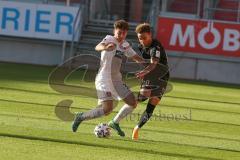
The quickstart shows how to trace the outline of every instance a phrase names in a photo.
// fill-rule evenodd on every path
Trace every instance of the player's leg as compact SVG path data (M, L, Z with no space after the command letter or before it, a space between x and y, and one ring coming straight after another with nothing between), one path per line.
M163 80L155 77L151 79L150 79L148 84L144 86L145 85L141 85L140 95L142 95L143 98L141 98L141 96L138 96L138 100L141 101L147 100L145 99L149 96L149 100L145 110L141 116L141 117L138 123L133 130L132 137L132 139L137 140L138 138L138 132L140 128L144 126L151 117L156 106L157 105L158 105L166 89L168 81L167 80Z
M157 104L158 105L160 101L160 98L158 97L153 97L149 99L148 103L144 112L143 113L137 126L140 128L150 119Z
M166 89L167 85L167 81L161 81L158 86L157 88L151 90L149 94L146 96L150 95L150 97L147 105L145 110L142 115L138 124L135 128L139 129L139 128L143 127L151 117L156 106L157 105L158 105Z
M98 106L95 108L89 111L84 113L80 112L76 114L74 121L72 125L72 128L73 132L76 132L81 122L87 120L94 119L100 117L104 115L107 115L112 112L113 108L115 107L114 98L112 97L112 93L107 91L103 91L105 90L104 86L100 86L102 87L101 89L103 90L98 89L98 87L96 87L97 89L97 94L99 99L98 100Z
M95 108L89 111L82 113L84 112L80 112L76 114L74 121L72 125L72 128L73 132L76 132L81 122L84 121L93 119L101 117L105 115L107 115L112 112L112 111L114 107L113 107L114 105L113 100L109 100L105 101L101 102L102 103Z
M106 101L100 102L102 103L95 108L89 111L82 114L82 116L81 116L83 120L89 120L94 119L100 117L104 115L108 115L110 112L111 114L111 112L113 108L113 102L112 100L108 100Z
M143 127L151 117L155 108L156 108L156 105L158 105L160 101L160 98L158 97L153 97L151 98L150 98L147 105L145 110L142 114L140 119L138 123L133 130L132 137L132 139L136 140L138 139L138 135L139 129Z
M116 130L119 135L121 136L125 136L125 134L121 129L119 125L119 122L129 114L132 113L132 112L137 105L137 102L133 93L131 91L123 100L125 103L121 109L119 111L115 117L109 122L109 126L115 130Z
M131 94L130 94L125 98L123 100L125 103L119 111L117 115L114 117L113 121L116 123L118 123L129 114L133 112L132 111L136 108L137 104L137 100L136 102L135 97L132 92Z

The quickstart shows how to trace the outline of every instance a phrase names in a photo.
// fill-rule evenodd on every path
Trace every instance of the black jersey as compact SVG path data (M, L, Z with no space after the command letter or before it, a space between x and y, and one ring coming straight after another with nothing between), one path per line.
M161 100L161 98L165 92L167 85L169 77L169 72L168 61L166 53L163 47L160 42L154 39L152 42L152 43L149 48L148 46L147 48L140 45L139 44L139 49L143 58L146 59L157 58L159 59L159 63L156 66L156 68L146 75L144 77L141 84L141 88L142 89L145 90L151 89L150 97L152 97L156 96L160 98ZM145 97L144 94L141 93L141 91L140 89L140 93L138 95L138 101L144 101L149 97Z
M154 76L149 76L158 78L160 77L161 79L168 80L169 78L169 73L168 68L169 70L168 63L167 55L165 51L165 50L159 41L155 39L153 39L152 44L151 43L150 47L144 47L141 45L139 45L139 49L141 53L143 58L146 59L157 58L159 59L159 63L156 67L152 72L152 73L149 74Z

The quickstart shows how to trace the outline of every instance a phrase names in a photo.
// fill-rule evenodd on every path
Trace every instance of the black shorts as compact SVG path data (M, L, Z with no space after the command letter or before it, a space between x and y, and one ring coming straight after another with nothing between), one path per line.
M140 91L138 95L138 101L144 101L149 98L152 97L158 97L160 100L164 94L166 90L169 78L169 72L165 73L165 75L161 74L159 69L158 69L153 70L153 71L146 75L142 81ZM148 96L146 96L143 94L144 90L149 93ZM149 90L150 92L150 93L148 92Z

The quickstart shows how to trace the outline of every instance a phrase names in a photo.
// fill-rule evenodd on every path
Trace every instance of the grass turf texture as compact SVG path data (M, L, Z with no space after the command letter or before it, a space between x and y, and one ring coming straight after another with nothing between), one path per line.
M126 134L126 138L121 138L113 132L112 137L107 139L100 139L95 137L93 133L94 126L101 122L108 122L122 106L122 101L110 116L82 123L77 133L71 133L71 122L64 122L57 118L54 111L57 103L65 99L73 100L71 107L72 112L88 110L96 106L97 99L93 97L89 97L85 95L73 95L55 92L48 84L48 76L54 67L47 67L4 63L0 63L0 87L1 91L0 98L0 159L14 159L23 160L28 159L41 160L92 159L90 160L113 159L117 160L130 159L149 159L186 160L194 159L212 160L219 159L240 160L240 87L238 86L201 82L179 81L175 80L171 81L173 87L172 91L166 94L161 103L156 109L152 120L148 122L140 132L140 141L132 141L130 138L132 129L138 121L140 115L145 108L146 102L139 104L133 115L126 118L121 125ZM77 72L68 78L67 84L87 87L94 90L94 83L89 76L87 82L80 81L82 72ZM138 87L135 84L134 90L137 91Z

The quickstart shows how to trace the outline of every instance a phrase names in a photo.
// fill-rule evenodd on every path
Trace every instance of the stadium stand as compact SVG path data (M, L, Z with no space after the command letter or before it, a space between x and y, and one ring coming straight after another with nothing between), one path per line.
M208 20L212 22L219 22L229 24L239 25L240 19L240 0L153 0L130 0L126 1L110 0L70 0L70 6L78 6L82 3L87 8L82 28L76 28L76 30L82 30L81 36L78 42L71 42L69 41L64 44L62 40L55 40L7 36L1 36L0 40L3 54L1 55L0 60L9 62L26 63L50 65L56 65L60 63L74 55L89 54L99 55L94 50L95 45L103 39L106 34L111 34L114 20L121 18L125 19L130 22L130 30L127 38L132 44L135 49L137 44L136 34L134 33L134 29L139 22L150 22L153 28L157 28L155 23L151 23L155 20L157 23L159 17L165 17L185 19L190 19L195 21ZM240 77L235 76L229 82L229 78L221 79L223 72L219 73L217 71L221 66L228 73L227 69L235 70L233 75L240 75L236 68L239 68L240 61L239 57L235 57L215 55L187 52L177 52L168 50L169 58L171 62L178 65L172 74L173 77L191 79L202 79L233 83L239 83ZM67 5L67 0L21 0L21 2L36 3L55 5ZM212 65L217 65L216 70L208 70L204 69L204 66L209 66ZM73 53L69 53L71 43L75 44L74 45ZM10 46L15 45L16 50L6 48L5 46ZM191 68L192 70L188 72L184 72L187 68ZM215 75L212 79L209 79L209 75ZM11 1L20 2L19 0L8 0ZM47 62L45 57L49 57ZM197 71L203 71L198 74Z
M215 13L214 14L214 19L219 20L229 21L233 21L237 22L239 17L238 18L239 7L240 9L239 2L238 0L219 0L218 4L217 4Z
M170 4L168 11L175 12L186 13L195 14L197 10L197 4L198 4L197 0L190 0L192 1L186 0L173 0Z

